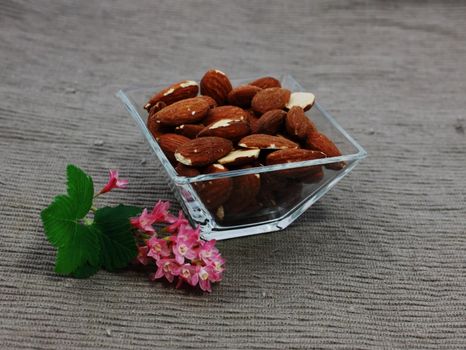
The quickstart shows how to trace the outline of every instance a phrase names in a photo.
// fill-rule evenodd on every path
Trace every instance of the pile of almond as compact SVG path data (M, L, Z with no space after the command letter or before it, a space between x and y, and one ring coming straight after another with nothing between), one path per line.
M304 113L314 105L315 95L307 92L293 92L281 87L280 81L272 77L264 77L234 88L226 74L218 70L208 70L199 83L188 79L174 84L153 95L144 107L148 112L147 126L178 173L183 176L194 176L207 173L224 172L230 170L310 160L341 155L340 151L328 137L318 131L315 125ZM290 169L267 173L246 175L209 181L195 182L194 187L205 206L221 220L235 220L243 218L264 208L274 208L281 203L299 195L303 183L319 182L324 176L322 165L302 168ZM346 166L341 162L325 166L336 171Z

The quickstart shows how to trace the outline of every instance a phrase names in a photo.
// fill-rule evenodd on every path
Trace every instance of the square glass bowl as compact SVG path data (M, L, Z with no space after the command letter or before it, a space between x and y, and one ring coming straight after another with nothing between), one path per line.
M339 148L342 156L307 161L249 168L188 177L178 175L174 168L146 126L147 112L143 107L151 95L171 84L161 84L156 86L134 87L120 90L117 94L136 123L167 175L167 182L184 209L193 225L200 225L202 238L218 240L282 230L288 226L354 168L368 153L316 102L307 114L317 126L318 130L328 136ZM196 189L217 182L223 184L233 182L233 190L230 196L233 202L239 198L243 198L234 208L225 204L212 209L201 197ZM292 91L307 91L291 75L272 75L279 79L283 87ZM250 197L244 200L245 191L240 190L242 182L255 179L260 181L260 192L250 193ZM256 78L232 80L233 87L244 84ZM332 170L332 164L339 164L344 161L347 166L338 170ZM242 191L240 197L235 191ZM301 176L292 176L297 173Z

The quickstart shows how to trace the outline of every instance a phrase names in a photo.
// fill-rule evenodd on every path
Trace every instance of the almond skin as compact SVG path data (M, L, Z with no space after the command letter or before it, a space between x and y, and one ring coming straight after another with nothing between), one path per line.
M193 185L199 196L207 209L212 210L216 209L229 199L233 186L233 182L231 178L222 178L218 179L197 182ZM215 173L228 171L229 170L222 165L218 164L212 164L205 169L203 173Z
M308 150L304 149L285 149L270 153L266 158L266 164L269 165L281 164L298 162L317 159L325 158L327 156L325 154L319 151ZM277 171L276 174L287 177L295 179L301 179L322 171L322 166L319 165L315 166L311 166L289 169Z
M238 144L240 147L256 149L278 149L299 148L298 144L295 143L281 136L274 136L266 134L252 134L241 139Z
M259 87L263 89L275 87L281 87L281 84L279 80L275 78L271 77L263 77L258 79L257 79L249 83L249 85L251 85Z
M306 140L306 144L309 149L316 150L325 153L329 157L334 157L341 156L341 153L337 146L325 135L317 131L311 131L308 135ZM345 162L339 162L335 163L327 164L325 166L330 169L336 170L340 170L345 166Z
M249 174L247 175L238 176L232 178L233 182L233 188L229 200L224 203L223 205L226 216L236 215L244 212L247 207L251 205L256 201L256 197L260 190L261 182L260 178L260 174ZM248 165L242 168L250 168Z
M244 108L250 107L252 99L261 88L251 85L244 85L234 88L228 95L228 102L232 105L238 106Z
M223 105L226 103L228 94L232 90L232 86L230 81L226 74L218 70L213 69L206 72L200 82L201 94L209 96L215 100L218 105Z
M157 121L155 117L155 113L153 115L148 117L147 123L147 127L151 133L155 140L159 140L159 139L163 134L171 132L171 128L166 126L162 126L159 122L158 124Z
M202 124L183 124L181 125L176 127L175 129L175 133L182 135L191 139L196 138L198 133L206 127Z
M210 108L208 104L204 99L197 97L193 98L185 99L174 103L158 111L154 116L157 122L163 125L170 126L178 126L182 124L186 124L195 123L203 119L206 115Z
M256 94L252 100L251 105L254 111L261 113L264 113L270 110L277 109L283 109L287 103L290 97L291 93L289 90L281 88L275 87L273 88L267 88L260 91Z
M217 107L217 103L212 97L204 95L201 95L197 97L204 99L208 104L209 104L210 108L214 108Z
M202 121L204 125L208 125L223 119L248 120L248 113L243 109L239 107L228 105L222 106L214 108L208 111L207 115L203 121Z
M153 115L162 109L162 108L166 107L166 103L164 103L163 101L159 101L150 107L149 111L149 117Z
M226 155L234 149L231 141L220 137L200 137L202 138L197 138L185 143L178 148L175 153L175 157L177 161L185 165L192 166L203 166L211 164Z
M269 111L265 113L258 119L255 130L256 133L275 135L279 130L282 125L287 113L280 109L275 109Z
M258 159L260 153L260 149L241 149L239 150L235 150L231 152L225 156L219 159L218 162L223 165L232 166L234 167L239 166L250 164L254 162Z
M230 119L222 119L209 125L202 129L196 137L215 136L225 138L231 140L236 141L250 133L250 129L249 125L247 121Z
M168 133L160 136L158 140L159 145L169 160L173 162L176 161L174 154L179 147L185 143L190 141L190 139L184 136L172 133Z
M175 169L180 176L193 177L199 175L200 175L200 171L197 169L196 168L184 165L185 164L178 163L175 168Z
M199 86L195 81L189 80L184 80L171 85L155 94L154 94L144 107L145 109L150 110L151 107L158 102L164 102L166 106L181 100L194 97L198 95L199 90Z
M298 140L302 140L306 139L310 125L309 119L305 116L304 111L301 107L295 106L290 109L286 115L285 126L288 134L293 138Z

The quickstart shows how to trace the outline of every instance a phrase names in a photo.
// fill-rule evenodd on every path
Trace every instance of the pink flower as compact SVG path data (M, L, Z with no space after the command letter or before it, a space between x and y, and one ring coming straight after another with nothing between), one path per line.
M206 264L212 261L212 260L215 256L219 255L219 251L218 250L215 246L216 242L215 240L210 240L206 242L200 240L199 258L205 262Z
M163 258L165 259L160 259L156 261L157 268L157 272L151 276L152 281L153 280L158 279L162 277L165 277L169 282L173 282L175 276L178 276L180 272L180 266L173 260L175 259L171 259Z
M143 265L147 265L149 262L150 261L147 256L149 249L147 246L141 246L139 247L138 248L138 254L136 258L136 260L142 264Z
M167 231L170 232L174 232L180 228L180 227L185 225L189 225L189 223L187 219L185 218L184 213L180 210L178 214L178 217L174 219L173 223L167 227Z
M150 257L155 258L153 259L158 260L161 258L165 258L170 256L171 252L169 247L167 241L163 239L159 239L154 235L147 241L148 251L147 256Z
M164 202L163 203L160 199L154 207L151 213L152 219L153 217L154 222L161 223L171 223L175 221L176 219L173 215L168 212L169 206L170 208L170 204L168 201Z
M102 194L110 191L115 188L122 188L120 189L126 188L127 183L128 185L128 180L118 179L119 175L117 170L110 170L109 173L109 179L106 185L102 188L98 194Z
M214 270L212 266L208 265L209 266L204 266L200 267L198 272L199 280L199 284L200 288L204 291L211 292L211 281L216 281L216 277L217 277Z
M188 223L186 224L180 225L177 235L178 239L191 241L199 241L200 239L200 229L199 225L196 229L193 229Z
M155 221L152 215L147 212L147 209L144 209L140 216L132 218L130 220L131 225L136 228L148 233L155 233L155 230L152 225Z
M180 267L179 275L180 279L176 287L180 287L182 283L182 281L185 281L192 286L194 286L198 283L199 279L198 270L197 266L194 266L190 264L185 264Z
M176 262L180 265L184 263L185 259L186 258L191 260L197 257L197 252L194 248L195 240L189 239L189 240L178 237L172 237L173 245L172 249L175 257Z

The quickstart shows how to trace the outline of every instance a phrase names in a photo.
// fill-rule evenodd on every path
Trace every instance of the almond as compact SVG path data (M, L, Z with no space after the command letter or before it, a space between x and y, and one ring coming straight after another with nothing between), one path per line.
M207 126L199 132L198 137L212 136L216 136L224 138L231 140L237 140L249 134L250 133L250 129L247 121L231 119L222 119Z
M251 205L256 201L256 197L260 190L261 181L260 178L260 174L250 174L246 175L238 176L232 178L233 182L233 188L230 196L228 200L223 205L226 217L227 216L235 215L240 213L244 213L246 208Z
M290 98L286 106L287 109L290 109L295 106L301 107L304 111L310 110L309 109L314 105L315 101L315 95L311 93L305 92L295 92L291 93Z
M222 158L218 159L218 163L225 165L232 166L240 166L252 163L259 157L260 149L241 149L239 150L235 150L231 152Z
M158 140L159 145L162 150L170 161L176 161L174 154L177 149L182 145L191 140L184 136L172 133L168 133L160 136Z
M171 132L171 128L170 127L159 125L161 124L156 122L155 114L154 114L150 116L149 115L147 122L147 127L148 129L151 133L155 140L159 140L160 136L166 133Z
M187 137L191 139L196 138L197 134L206 127L202 124L183 124L175 128L175 132L179 134Z
M309 119L305 116L304 111L301 107L295 106L290 109L286 115L285 126L288 134L293 138L298 140L302 140L306 138L309 130L311 128Z
M304 149L284 149L282 150L276 151L269 154L266 158L266 165L270 165L290 163L312 160L316 159L325 158L326 156L325 154L319 151L308 150ZM282 170L275 172L278 174L292 178L300 179L307 176L311 174L311 175L322 171L322 167L319 165L315 166L308 166L297 168Z
M175 169L180 176L193 177L199 175L200 175L200 171L197 169L196 168L184 165L185 164L178 163L175 168Z
M199 86L195 81L189 80L183 80L172 85L154 94L144 107L145 109L150 110L151 107L158 102L163 102L168 105L181 100L194 97L198 95L199 90Z
M212 97L204 95L201 95L197 97L204 99L207 103L208 103L210 108L214 108L217 107L217 103Z
M281 136L275 136L264 134L252 134L241 139L238 144L240 147L256 149L279 149L298 148L299 146L295 143Z
M214 108L208 111L207 115L203 121L203 125L208 125L220 120L224 119L247 120L248 118L248 113L243 109L239 107L228 105L222 106Z
M160 101L151 106L148 112L149 112L149 117L153 115L159 111L167 105L162 101Z
M154 116L157 122L163 125L176 126L183 124L196 123L204 118L209 110L209 105L204 99L197 97L182 100L174 103L158 111Z
M261 88L263 89L275 87L281 87L281 85L280 81L275 78L271 77L264 77L257 79L250 83L248 84L251 85L256 86Z
M232 90L232 86L230 81L226 74L218 70L208 70L205 74L201 80L200 85L202 95L206 95L212 97L216 101L217 105L222 105L226 102L228 94Z
M336 157L341 156L341 153L337 146L325 135L317 131L311 131L308 135L306 140L306 144L308 148L319 151L325 153L329 157ZM326 164L325 166L330 169L336 170L340 170L346 165L345 162L335 162L337 163Z
M287 113L280 109L275 109L267 112L262 115L258 120L255 128L255 132L258 133L274 135L278 132Z
M202 166L211 164L231 152L233 148L231 141L220 137L203 137L191 140L190 140L179 147L175 153L175 157L180 163L191 166Z
M237 87L230 91L228 95L228 102L233 105L245 108L250 107L252 99L261 88L251 85L243 85Z
M257 125L259 118L252 109L248 109L247 111L246 109L247 114L247 118L251 131L251 133L257 133Z
M252 100L251 105L256 112L263 113L273 109L283 109L289 100L291 92L286 89L275 87L273 88L267 88L260 91L256 94Z
M232 184L233 182L231 178L220 178L222 179L209 180L197 182L194 185L194 189L195 188L199 196L207 209L212 210L217 208L223 204L229 198L232 191L233 186ZM228 169L223 166L219 164L213 164L205 169L204 173L215 173L228 171Z

